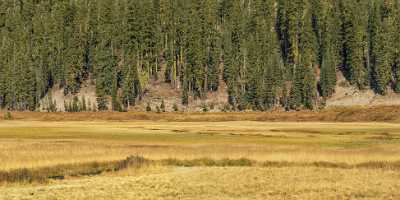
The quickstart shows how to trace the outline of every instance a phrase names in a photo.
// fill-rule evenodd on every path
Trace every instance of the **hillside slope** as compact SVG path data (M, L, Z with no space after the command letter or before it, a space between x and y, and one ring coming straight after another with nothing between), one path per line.
M344 106L387 106L400 105L400 94L396 93L388 87L387 94L383 96L375 93L374 91L370 89L360 90L354 86L349 85L349 84L340 72L337 76L338 82L335 88L335 92L332 97L329 98L326 103L327 107Z
M174 111L174 105L177 105L179 111L192 112L201 112L206 107L208 111L215 112L222 111L228 104L228 96L226 83L221 79L219 82L220 86L218 91L208 92L204 99L189 97L189 106L182 105L182 93L181 89L174 88L168 83L161 81L152 80L146 87L140 101L138 98L136 105L129 108L129 110L142 112L147 110L145 109L149 103L153 111L157 111L156 106L160 107L163 100L166 107L165 109L168 113ZM341 73L338 73L338 82L336 86L335 92L331 97L326 100L326 108L337 107L372 106L393 106L400 105L400 94L398 94L389 89L387 94L383 96L376 93L370 89L360 90L354 86L349 85ZM75 96L81 101L84 97L86 101L87 107L91 109L97 105L96 100L95 86L88 81L87 81L76 95L69 94L64 97L64 90L57 85L53 87L45 97L41 101L40 111L46 111L47 100L50 96L56 103L57 111L65 111L64 102L72 102ZM109 105L111 104L111 100L109 100Z
M51 88L45 97L41 99L40 104L39 111L46 111L46 110L49 106L49 99L55 103L57 111L66 111L65 105L73 102L73 101L76 96L81 104L83 97L85 100L88 110L95 110L97 109L96 92L95 85L91 84L90 81L86 81L81 88L77 94L72 94L64 95L64 89L59 86L60 85L56 85L52 88Z

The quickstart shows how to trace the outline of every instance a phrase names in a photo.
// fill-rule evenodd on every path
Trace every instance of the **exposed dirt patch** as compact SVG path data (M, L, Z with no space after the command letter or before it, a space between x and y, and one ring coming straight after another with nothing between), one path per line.
M400 105L400 94L395 93L391 88L388 88L388 93L384 96L374 93L374 91L370 89L360 90L354 86L350 86L341 73L338 73L337 78L338 78L338 82L335 93L332 97L328 99L326 103L327 107L342 106L381 106Z
M72 95L73 94L64 95L64 88L62 88L58 85L55 85L41 101L40 104L41 105L39 109L41 111L45 111L45 107L49 104L47 102L50 95L52 100L56 102L56 105L57 111L65 111L65 106L64 102L69 103L67 102L72 102L75 96L78 97L79 101L81 101L84 97L87 105L87 108L93 109L93 107L97 107L96 94L95 85L92 84L88 82L85 82L80 90L78 94Z

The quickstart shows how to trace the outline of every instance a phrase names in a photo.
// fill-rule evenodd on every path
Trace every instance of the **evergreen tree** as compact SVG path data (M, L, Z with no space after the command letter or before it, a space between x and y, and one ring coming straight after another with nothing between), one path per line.
M320 82L321 96L325 97L329 97L330 96L335 92L336 82L336 64L335 64L332 50L328 46L328 49L324 56L322 63L321 68Z
M97 101L97 109L94 110L103 111L107 111L108 109L108 101L107 97L104 97L106 96L102 94L98 94L96 101Z
M45 0L15 1L5 0L0 2L0 107L12 110L36 110L51 88L63 89L66 95L76 95L86 84L95 84L97 101L91 105L101 110L111 109L120 111L128 109L142 99L148 84L168 82L172 88L180 92L183 105L189 105L189 99L206 98L210 92L218 91L226 82L229 102L233 108L266 110L278 106L295 109L307 108L314 109L321 97L328 98L335 92L336 74L341 72L350 83L362 89L372 88L378 94L387 94L387 88L392 87L396 92L400 92L400 13L400 4L398 0L372 0L364 1L342 0L335 1L327 0L217 0L156 0L140 1L118 0ZM65 110L74 111L74 102L65 102Z
M78 112L82 111L80 109L79 100L77 96L76 95L73 99L72 104L72 112Z
M370 29L369 27L370 35L370 56L372 67L372 86L377 92L381 94L385 94L388 84L391 78L391 65L389 55L390 57L390 52L388 48L390 48L390 32L388 32L389 26L390 26L388 16L381 16L382 11L384 7L379 4L374 4L371 12L370 10Z
M81 102L81 109L79 110L86 112L84 111L88 111L88 107L86 102L86 98L83 96L82 95ZM89 106L90 108L90 105Z
M393 66L394 82L394 89L396 92L400 92L400 43L398 42L394 42L393 45L393 52L394 62ZM391 32L393 41L400 41L400 34L396 34L400 32L400 2L396 1L394 3L392 15L393 19L393 32Z
M81 25L77 15L77 9L75 3L69 5L67 11L67 15L65 24L66 34L71 35L66 41L66 48L65 52L64 57L66 64L66 68L67 74L66 81L65 94L72 93L74 94L78 92L80 88L80 84L82 83L83 79L83 75L84 57L83 59L84 53L83 44L82 40Z
M339 52L337 24L337 17L334 12L334 8L329 6L324 14L324 22L322 28L322 46L320 55L322 60L321 66L320 79L320 84L319 82L321 96L326 98L332 95L335 91L336 84L337 80L336 76L337 70L339 63L338 61L339 57Z
M146 107L146 111L149 112L153 111L152 110L150 103L151 102L148 102Z
M161 102L160 108L162 112L166 112L166 108L165 103L163 98Z
M364 9L363 8L363 2L356 2L349 0L340 0L339 4L341 23L342 47L341 58L342 56L342 70L347 79L353 84L360 88L364 88L367 84L367 79L368 75L367 70L364 65L366 44L364 40L366 33L365 34L366 27L363 20L366 18L363 14Z

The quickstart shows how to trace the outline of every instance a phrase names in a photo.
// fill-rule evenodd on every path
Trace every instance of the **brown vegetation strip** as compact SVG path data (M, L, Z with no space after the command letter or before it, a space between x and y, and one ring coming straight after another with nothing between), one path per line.
M383 161L374 161L356 164L339 163L319 161L320 162L298 162L276 161L271 161L259 162L252 160L244 158L238 159L229 159L215 160L207 158L203 158L201 159L187 160L169 159L165 159L160 161L163 165L174 166L194 167L197 166L207 166L230 167L234 166L241 167L249 166L268 167L315 167L328 168L351 169L373 169L396 170L400 170L400 161L393 162Z
M51 121L83 121L106 120L120 121L139 120L152 120L175 121L181 122L204 121L274 121L285 122L283 121L303 122L307 121L344 122L367 122L371 121L388 122L395 122L400 120L400 107L396 106L379 106L375 107L341 107L325 109L319 112L308 111L288 112L279 111L263 112L243 112L239 113L235 112L219 113L166 113L138 112L128 112L124 113L110 112L93 112L71 113L54 113L32 112L12 112L12 118L16 120L28 120ZM3 120L4 113L0 112L0 120Z
M295 162L274 162L269 161L262 163L262 166L267 167L314 167L329 168L350 169L373 169L394 170L400 170L400 161L393 162L383 161L374 161L356 164L353 165L345 163L338 163L319 161L321 162L299 162L301 163Z
M113 172L128 168L129 167L139 167L143 165L148 161L143 158L138 156L132 156L120 161L100 162L94 162L78 164L72 164L58 165L54 166L35 169L28 169L26 168L0 172L0 183L46 183L50 179L63 179L67 176L89 176L96 175L100 174L104 172Z
M400 170L400 161L392 162L388 162L384 161L380 162L376 161L372 162L367 162L353 165L344 163L324 162L296 162L274 161L259 162L245 158L237 159L225 159L217 160L206 158L187 160L172 159L154 160L148 160L139 156L131 156L121 161L101 162L103 163L94 162L79 164L60 165L36 169L22 169L0 172L0 183L45 183L50 179L64 179L65 177L84 176L89 176L98 175L104 172L114 172L133 167L139 168L145 165L154 164L160 164L166 166L195 167L274 167L278 168L283 167L312 167L327 168L350 169L371 169L394 170Z

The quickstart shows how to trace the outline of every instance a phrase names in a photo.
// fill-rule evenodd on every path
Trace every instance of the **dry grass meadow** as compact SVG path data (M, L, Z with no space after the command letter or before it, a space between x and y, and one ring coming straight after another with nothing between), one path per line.
M101 119L81 121L65 120L48 120L27 118L0 122L0 199L170 199L400 199L400 128L400 124L383 122L302 122L220 121L215 122L204 120L196 122L183 120L160 120L156 121L134 120L107 121Z

